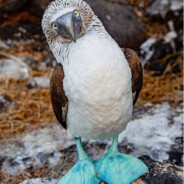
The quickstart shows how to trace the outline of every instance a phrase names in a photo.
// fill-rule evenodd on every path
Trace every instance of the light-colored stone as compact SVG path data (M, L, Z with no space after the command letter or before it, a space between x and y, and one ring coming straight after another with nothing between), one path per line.
M55 178L48 177L46 178L42 178L44 179L40 178L34 179L24 181L19 184L56 184L57 180L53 179Z
M7 58L9 59L0 59L0 81L6 80L7 79L20 80L24 80L29 78L30 74L30 72L29 67L18 58L9 58L11 59Z
M35 77L29 81L27 85L29 88L48 88L50 84L50 79L48 78L39 77Z

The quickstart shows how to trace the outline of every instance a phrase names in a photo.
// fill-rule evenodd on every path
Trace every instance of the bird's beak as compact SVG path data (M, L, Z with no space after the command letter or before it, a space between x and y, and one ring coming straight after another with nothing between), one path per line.
M76 19L76 17L75 17L73 12L70 12L68 13L64 15L63 15L57 19L57 20L53 23L57 25L57 30L56 30L60 36L61 36L72 41L77 42L75 41L79 38L81 30L82 24L82 20L80 19Z

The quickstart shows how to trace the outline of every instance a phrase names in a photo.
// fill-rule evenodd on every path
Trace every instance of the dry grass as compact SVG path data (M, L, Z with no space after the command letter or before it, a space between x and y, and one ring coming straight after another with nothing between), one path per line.
M166 102L166 101L172 104L177 105L183 101L183 76L180 74L175 74L171 73L171 74L153 77L152 73L146 72L145 71L144 80L144 84L139 98L138 103L142 104L145 103L159 103Z
M138 103L149 103L147 102L154 103L161 103L166 101L172 104L176 105L182 102L183 102L183 52L179 52L181 53L177 53L170 55L169 55L162 59L157 61L154 61L160 64L164 64L169 58L173 57L173 55L178 55L178 57L169 64L168 65L165 70L161 76L155 76L155 72L145 71L144 76L144 84L139 98ZM176 66L177 66L180 72L174 73L173 71Z
M39 89L28 89L26 85L28 81L19 82L21 81L16 81L6 80L6 82L1 83L0 86L0 95L2 95L13 101L15 103L5 112L0 114L0 139L8 138L19 134L25 131L29 131L40 126L44 124L52 123L55 119L52 110L49 93L49 89L47 88ZM40 72L38 71L34 71L32 76L37 75L35 76L41 75L45 75L45 73L50 73L51 69L46 69L48 70Z

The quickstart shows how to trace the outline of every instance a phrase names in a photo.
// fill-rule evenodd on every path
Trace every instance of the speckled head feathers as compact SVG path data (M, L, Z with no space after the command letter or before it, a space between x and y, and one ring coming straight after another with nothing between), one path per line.
M54 40L61 43L65 43L67 41L58 37L58 36L53 30L51 24L54 21L59 17L69 12L76 10L79 12L82 18L83 26L83 34L88 31L92 28L94 24L99 25L101 25L101 23L90 7L85 1L81 0L56 0L52 2L51 3L46 10L43 16L42 23L42 28L45 35L49 44L51 48L54 41Z

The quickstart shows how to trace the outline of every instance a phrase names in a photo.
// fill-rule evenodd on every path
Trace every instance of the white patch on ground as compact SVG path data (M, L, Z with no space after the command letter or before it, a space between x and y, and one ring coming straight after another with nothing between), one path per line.
M61 152L60 154L59 150L69 147L70 145L74 145L74 141L73 140L69 140L66 134L66 130L61 129L61 126L57 123L56 123L52 125L51 126L39 129L19 138L9 140L7 145L4 141L0 141L0 158L8 158L3 162L2 171L5 173L9 173L14 175L18 174L16 173L32 166L35 168L41 167L47 160L47 158L50 163L50 165L53 165L58 163ZM44 161L45 155L46 155L50 153L55 153L51 156L53 157L47 157Z
M172 32L167 33L164 37L165 42L168 43L169 43L176 38L177 38L177 33L174 31L170 31Z
M11 55L8 55L2 52L0 52L0 55L7 57L9 59L1 59L0 62L0 81L2 81L6 79L20 80L24 80L29 78L30 74L30 72L29 68L23 61L18 58L15 57Z
M173 11L175 11L183 9L183 0L172 0L171 2L170 9Z
M141 56L143 57L140 57L143 67L145 65L147 61L149 61L152 56L154 52L155 51L150 49L150 47L158 40L154 38L151 38L149 39L141 45L140 50Z
M32 87L32 88L36 87L41 88L48 88L50 84L50 79L49 78L39 77L34 77L33 79L28 82L28 85Z
M171 122L172 116L170 106L168 103L164 103L160 105L156 105L156 108L153 110L152 115L145 114L142 118L131 121L128 125L125 131L121 134L120 133L119 142L125 142L122 144L133 144L135 147L135 149L131 154L135 156L148 155L153 159L159 161L167 160L169 157L168 152L170 151L171 145L175 144L175 139L178 137L182 137L182 124L183 120L182 113L178 116L172 118L174 119Z
M33 179L24 181L19 184L56 184L57 180L56 180L53 178L46 178L40 179L42 178L36 178L38 179Z

